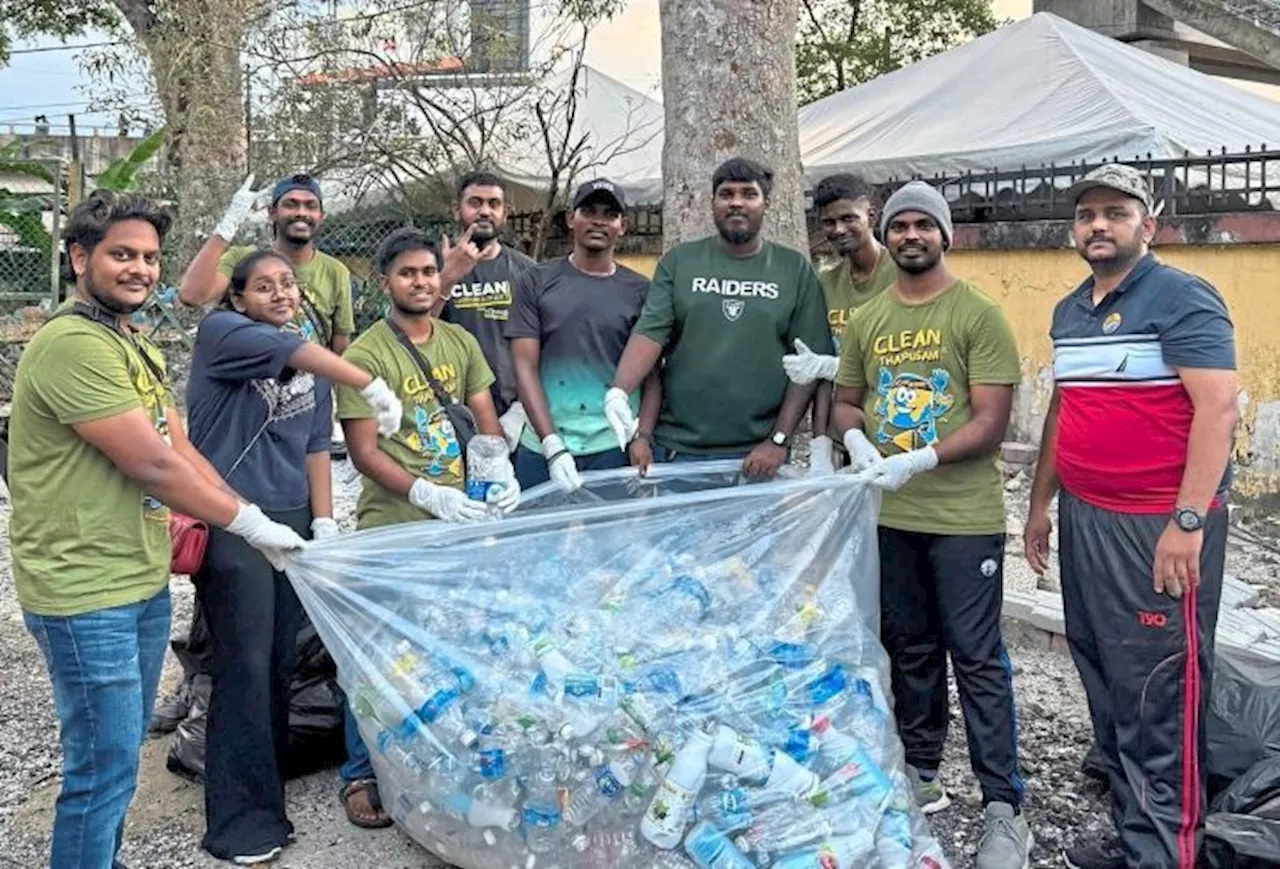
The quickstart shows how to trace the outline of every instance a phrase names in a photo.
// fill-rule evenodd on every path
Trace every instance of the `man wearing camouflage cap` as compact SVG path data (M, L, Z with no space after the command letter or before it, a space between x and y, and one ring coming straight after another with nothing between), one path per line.
M1067 192L1074 205L1072 235L1077 251L1089 264L1093 275L1057 305L1052 319L1055 389L1045 424L1024 541L1031 566L1043 572L1049 559L1050 501L1059 493L1059 548L1067 638L1088 697L1095 734L1108 767L1117 837L1082 843L1065 851L1066 865L1079 869L1159 866L1192 869L1201 845L1206 794L1202 773L1213 642L1224 568L1231 440L1238 415L1233 325L1221 296L1206 281L1158 262L1149 249L1156 230L1153 198L1142 175L1131 167L1111 163L1093 171Z

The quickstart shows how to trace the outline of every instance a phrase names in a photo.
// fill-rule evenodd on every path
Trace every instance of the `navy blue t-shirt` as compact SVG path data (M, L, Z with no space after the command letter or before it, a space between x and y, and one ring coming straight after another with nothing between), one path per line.
M309 496L305 457L310 453L329 452L331 429L331 396L328 381L287 367L287 359L306 342L300 336L230 311L213 311L199 324L187 392L189 437L194 445L240 495L265 510L290 510L308 506Z

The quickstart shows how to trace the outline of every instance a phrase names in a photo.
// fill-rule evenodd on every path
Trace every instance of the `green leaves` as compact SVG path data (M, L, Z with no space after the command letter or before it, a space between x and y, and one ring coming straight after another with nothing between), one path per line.
M138 173L143 167L163 146L165 129L162 127L133 148L128 155L115 161L97 177L95 187L102 189L121 191L132 189L136 182Z

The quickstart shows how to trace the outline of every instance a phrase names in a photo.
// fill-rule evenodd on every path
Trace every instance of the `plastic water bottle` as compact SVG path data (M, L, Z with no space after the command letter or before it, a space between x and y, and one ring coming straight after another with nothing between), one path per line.
M522 815L527 847L534 854L548 853L556 846L562 818L559 795L555 772L551 767L544 765L529 784Z
M880 764L885 762L888 751L887 739L892 735L889 731L886 714L876 707L874 698L870 684L864 679L853 679L849 687L848 696L848 716L847 733L864 746L873 760Z
M755 864L739 851L720 830L706 821L700 821L693 828L685 839L684 846L686 851L700 869L755 869Z
M787 795L777 791L773 791L735 787L727 789L708 795L698 802L697 810L698 817L709 820L725 831L743 829L749 825L754 814L770 806L789 799Z
M598 765L592 772L590 779L575 790L564 809L563 816L565 823L570 826L582 826L607 807L619 802L643 763L643 758L634 755Z
M585 738L599 726L603 717L589 708L592 694L599 694L599 684L594 677L581 671L557 648L553 640L545 634L534 641L534 652L541 666L541 670L547 682L563 696L567 731L561 733L562 738Z
M881 818L875 834L875 850L880 865L886 869L905 869L911 864L913 840L910 815L906 812L898 810L888 810Z
M694 802L705 781L708 759L713 743L711 735L701 730L695 730L676 754L671 766L660 784L642 820L640 829L643 837L660 849L669 850L679 844L694 808Z
M863 833L849 836L835 837L817 847L806 849L781 856L771 864L770 869L829 869L833 866L844 867L853 867L871 865L874 851L868 836ZM893 869L903 869L900 865Z
M767 747L755 740L739 733L726 725L720 725L717 729L709 761L711 766L729 772L750 783L763 785L766 790L781 791L799 797L815 791L820 781L816 774L797 763L787 754Z
M880 807L886 803L892 791L892 783L860 748L856 748L848 756L845 763L823 781L816 790L807 797L811 805L821 808L857 801Z
M416 714L390 697L385 696L370 684L364 684L351 696L350 703L353 715L358 719L372 722L375 727L379 725L396 739L408 739L419 724Z
M510 456L505 439L499 436L476 434L467 445L466 454L467 468L465 490L468 498L490 504L490 514L495 517L499 512L493 502L502 491L510 465Z

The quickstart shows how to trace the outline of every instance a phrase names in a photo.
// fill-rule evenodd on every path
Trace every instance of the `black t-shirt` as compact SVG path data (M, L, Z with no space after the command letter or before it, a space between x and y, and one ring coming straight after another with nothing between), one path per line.
M491 390L498 414L502 414L517 399L516 383L511 353L504 332L519 280L536 265L535 261L514 249L504 246L501 253L492 260L478 263L474 269L451 287L449 299L443 312L443 319L461 325L475 336L496 379Z
M591 276L577 269L564 258L536 266L521 281L505 332L507 338L538 338L540 342L540 378L554 425L572 455L589 455L617 448L617 442L603 414L603 396L612 381L619 360L648 294L649 280L620 264L612 277ZM525 444L536 451L541 448L531 426L524 435Z

